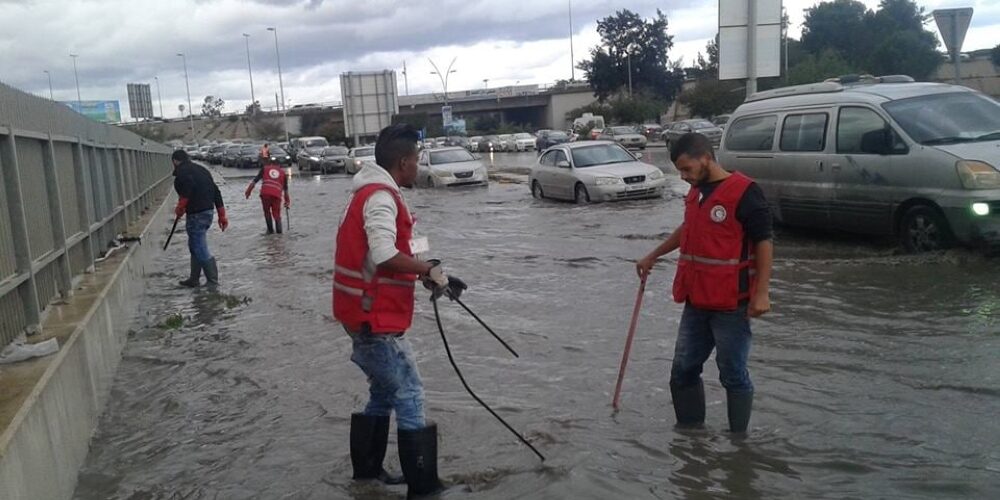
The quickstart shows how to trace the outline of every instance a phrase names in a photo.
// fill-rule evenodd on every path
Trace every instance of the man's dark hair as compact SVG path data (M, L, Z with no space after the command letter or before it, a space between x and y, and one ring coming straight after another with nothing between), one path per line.
M692 158L697 158L708 154L714 162L715 158L714 151L711 141L707 137L702 134L694 132L683 134L675 143L670 144L670 158L672 162L676 162L681 155L686 155Z
M172 160L178 161L178 162L182 163L190 161L190 158L186 151L182 150L183 149L178 149L173 152L172 156Z
M400 160L409 155L414 154L419 137L418 131L408 124L402 123L388 126L380 131L375 146L375 155L376 163L387 170L396 168Z

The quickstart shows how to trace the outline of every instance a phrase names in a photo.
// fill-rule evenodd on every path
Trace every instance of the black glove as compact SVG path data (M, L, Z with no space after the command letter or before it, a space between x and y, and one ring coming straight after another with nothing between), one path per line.
M460 279L453 276L448 276L448 285L437 289L432 292L431 300L433 301L438 299L443 294L447 293L449 299L454 300L459 298L464 290L468 288L466 284Z
M468 286L460 279L446 275L442 270L440 260L432 259L427 262L433 265L425 276L421 277L424 287L432 292L431 300L435 301L443 295L448 294L449 298L453 299L458 298Z

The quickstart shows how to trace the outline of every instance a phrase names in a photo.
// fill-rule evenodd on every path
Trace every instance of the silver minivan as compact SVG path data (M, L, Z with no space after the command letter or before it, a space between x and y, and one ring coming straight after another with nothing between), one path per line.
M786 225L823 228L859 233L896 236L907 251L928 251L954 244L1000 246L1000 102L969 88L940 83L917 83L905 76L844 79L757 92L733 113L717 156L727 169L740 171L754 178L765 192L777 221Z

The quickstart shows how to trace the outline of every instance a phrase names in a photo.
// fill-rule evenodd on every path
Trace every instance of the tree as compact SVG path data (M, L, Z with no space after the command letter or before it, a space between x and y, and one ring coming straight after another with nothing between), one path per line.
M1000 44L999 44L991 50L991 58L994 65L1000 66Z
M870 32L874 34L874 42L870 48L867 66L874 74L907 74L919 80L927 79L937 68L941 61L941 55L936 51L938 44L936 35L923 27L924 10L911 0L882 0L878 11L868 17L865 24Z
M256 114L261 112L260 101L256 101L246 107L245 112L245 116L251 117Z
M706 46L707 59L699 51L696 61L696 65L685 69L686 77L695 79L718 78L719 60L719 54L718 43L719 37L717 33L715 38L709 41Z
M684 91L679 98L681 103L687 106L693 116L709 118L722 114L731 112L744 101L745 93L744 84L740 81L720 81L716 79L706 79L698 82L694 88Z
M667 34L668 21L665 15L659 10L654 18L648 21L628 10L621 10L610 16L598 21L598 32L601 37L601 44L590 50L591 59L578 64L598 98L603 101L628 85L630 65L633 89L652 93L670 100L677 94L683 82L683 73L669 64L668 51L673 47L673 37Z
M832 50L848 61L858 61L864 59L871 42L866 21L872 14L863 3L855 0L833 0L835 1L821 3L805 10L801 42L804 50L811 54L817 55L827 50Z
M202 106L202 115L209 117L216 117L221 116L225 103L222 98L209 95L205 97Z
M789 85L795 85L820 82L826 79L848 74L857 73L857 69L851 66L839 53L832 49L828 49L817 55L807 55L804 59L789 70Z

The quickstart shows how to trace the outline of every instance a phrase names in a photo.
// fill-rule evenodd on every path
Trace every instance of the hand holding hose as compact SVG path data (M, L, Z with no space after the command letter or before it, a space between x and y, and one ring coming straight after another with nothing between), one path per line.
M437 259L432 259L428 261L432 266L425 276L422 278L424 286L432 292L431 301L435 301L443 295L447 295L450 299L454 300L460 297L463 291L468 288L464 281L458 278L446 275L441 266L441 261Z

